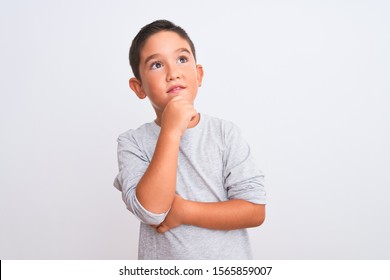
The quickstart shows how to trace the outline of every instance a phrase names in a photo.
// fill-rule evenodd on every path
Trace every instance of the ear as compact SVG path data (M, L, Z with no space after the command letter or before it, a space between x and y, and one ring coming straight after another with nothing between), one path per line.
M134 77L129 80L129 85L132 90L140 99L144 99L146 96L145 92L143 90L141 81L139 81L136 77L135 79Z
M199 64L197 65L196 66L197 76L198 84L199 88L202 84L203 77L204 75L203 66Z

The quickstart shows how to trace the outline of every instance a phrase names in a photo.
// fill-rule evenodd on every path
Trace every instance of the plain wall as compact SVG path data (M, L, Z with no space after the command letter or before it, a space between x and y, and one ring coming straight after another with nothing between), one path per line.
M198 61L205 68L205 76L196 104L198 111L235 122L242 130L260 167L265 173L268 196L267 220L261 227L249 230L257 259L390 259L390 178L389 174L390 160L390 6L388 1L189 1L60 1L1 1L0 6L0 134L0 259L136 259L139 224L122 202L120 193L111 185L117 173L116 138L120 133L154 119L154 113L148 101L139 99L128 89L128 79L132 76L128 61L128 50L132 39L142 26L156 19L169 19L186 29L196 46Z

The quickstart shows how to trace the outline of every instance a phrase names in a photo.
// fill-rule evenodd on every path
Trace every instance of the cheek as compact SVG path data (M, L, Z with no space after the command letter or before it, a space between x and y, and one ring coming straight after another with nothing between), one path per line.
M156 79L151 82L145 83L143 86L144 91L149 95L154 95L155 97L157 93L157 95L162 92L161 91L165 90L165 85L161 80L156 78Z
M147 76L146 76L144 80L143 85L144 90L149 90L154 88L156 83L156 77L153 76L155 75L149 75Z
M157 88L163 86L165 82L165 77L163 72L162 71L158 71L160 72L155 73L149 77L149 87L152 88Z

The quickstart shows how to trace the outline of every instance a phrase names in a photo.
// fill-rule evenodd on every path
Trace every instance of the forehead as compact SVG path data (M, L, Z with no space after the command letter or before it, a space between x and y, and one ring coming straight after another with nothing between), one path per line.
M192 53L189 43L184 39L174 32L170 31L161 31L157 33L150 36L146 41L144 45L141 50L140 54L141 62L151 55L169 55L175 52L179 49L186 49Z

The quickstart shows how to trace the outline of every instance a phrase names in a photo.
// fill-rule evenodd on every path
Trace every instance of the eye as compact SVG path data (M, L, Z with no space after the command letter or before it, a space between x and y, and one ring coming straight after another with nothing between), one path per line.
M158 69L162 67L163 65L161 62L157 61L153 63L152 63L150 67L152 68L150 69Z
M178 62L182 64L188 62L188 58L184 56L182 56L178 58Z

